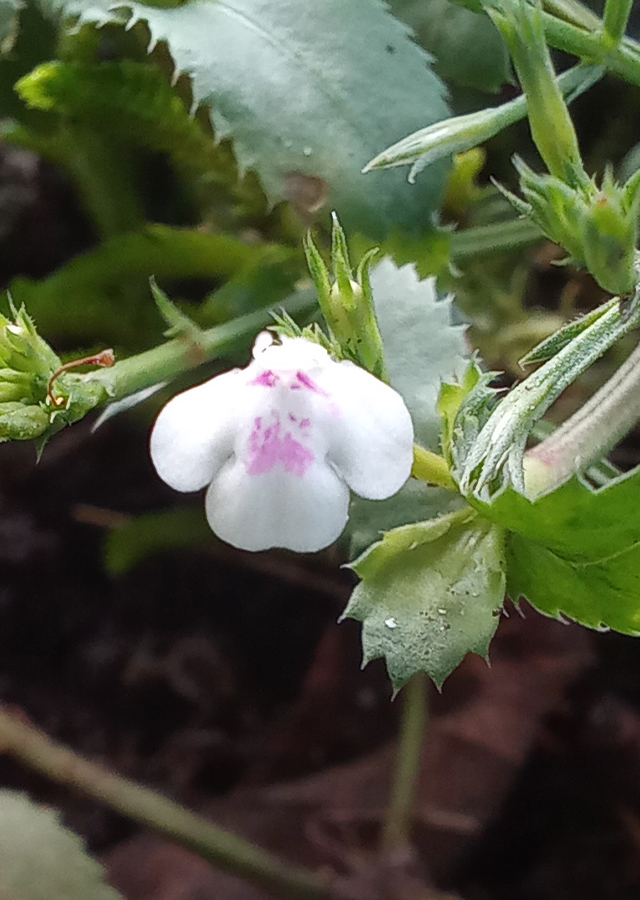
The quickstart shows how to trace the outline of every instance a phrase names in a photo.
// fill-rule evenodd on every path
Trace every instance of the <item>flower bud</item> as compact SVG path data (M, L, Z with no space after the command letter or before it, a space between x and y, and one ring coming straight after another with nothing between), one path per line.
M41 437L49 427L49 414L39 405L29 405L19 402L0 402L0 442L12 440L32 440Z
M635 263L638 232L638 188L640 184L639 172L622 190L615 182L609 170L604 177L602 189L593 196L588 213L583 222L582 237L585 264L602 287L614 294L628 295L635 289L637 278Z
M565 248L575 263L585 265L599 284L610 293L623 295L631 293L635 289L637 278L635 265L640 199L640 171L634 174L624 186L617 185L610 170L605 173L600 189L592 179L582 188L573 189L553 175L540 175L534 172L520 159L513 158L521 180L521 189L527 203L501 188L503 193L520 213L531 217L551 239Z
M310 271L318 292L320 306L332 337L339 346L344 357L357 363L381 379L386 381L382 342L375 313L369 275L369 269L372 258L377 251L371 251L363 257L354 276L350 264L346 239L335 213L333 213L332 256L333 282L323 261L309 234L305 241L305 250Z

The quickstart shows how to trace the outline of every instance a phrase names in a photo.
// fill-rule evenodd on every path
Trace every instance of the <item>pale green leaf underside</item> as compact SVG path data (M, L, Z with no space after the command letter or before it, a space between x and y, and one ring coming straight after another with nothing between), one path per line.
M0 0L0 54L5 54L11 50L17 33L18 23L18 14L23 5L22 0Z
M592 628L608 627L629 634L640 634L640 469L635 470L596 492L576 478L553 493L532 503L510 489L490 504L482 507L483 513L512 532L507 539L508 578L507 591L515 600L524 595L539 611L558 618L566 616Z
M418 232L431 226L433 212L439 205L447 166L434 166L416 188L406 183L404 172L360 174L366 162L401 136L449 115L442 84L430 67L430 57L411 40L407 27L391 16L380 0L283 0L192 0L174 8L158 8L140 3L105 0L39 0L44 8L97 23L146 20L153 41L166 40L178 70L192 76L195 101L210 106L217 137L232 137L240 167L255 169L270 197L277 201L296 192L297 174L323 179L328 185L326 208L336 208L347 231L360 231L377 239L396 229Z
M432 279L420 280L413 265L398 267L391 259L385 258L372 270L371 279L374 302L384 346L386 364L392 385L403 397L411 413L418 443L439 453L441 423L436 407L442 381L450 381L463 374L466 364L465 326L453 325L451 298L438 299ZM421 521L452 510L462 502L458 496L448 491L428 487L412 480L396 496L384 501L369 501L353 498L350 521L353 552L359 552L378 538L381 532L409 522Z
M490 642L496 630L505 588L503 532L467 508L437 519L400 528L389 533L354 563L353 568L362 580L354 591L343 616L360 620L363 625L363 653L365 662L383 656L394 687L398 690L415 672L426 671L439 687L469 651L487 658Z
M61 825L57 814L53 810L33 803L25 794L3 789L0 793L0 900L122 900L120 894L105 882L103 867L85 852L84 845L79 837Z

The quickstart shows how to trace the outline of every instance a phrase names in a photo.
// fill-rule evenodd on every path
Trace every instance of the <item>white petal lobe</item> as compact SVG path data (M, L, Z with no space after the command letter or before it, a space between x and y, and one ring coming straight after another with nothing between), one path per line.
M334 421L331 436L329 456L351 489L365 499L384 499L396 493L408 479L412 467L414 431L410 416L402 398L396 391L356 365L346 361L334 365L327 379L322 382L328 388L330 381L340 414Z
M232 451L235 431L235 406L244 381L238 369L219 376L177 395L162 409L155 422L150 439L150 456L159 476L173 489L184 492L198 490L210 483Z
M220 538L241 549L257 551L278 547L286 548L299 552L313 552L324 548L337 539L346 525L348 514L349 492L346 486L329 466L314 464L302 478L277 467L257 477L248 476L241 460L229 460L211 485L206 495L206 511L208 520L213 530Z

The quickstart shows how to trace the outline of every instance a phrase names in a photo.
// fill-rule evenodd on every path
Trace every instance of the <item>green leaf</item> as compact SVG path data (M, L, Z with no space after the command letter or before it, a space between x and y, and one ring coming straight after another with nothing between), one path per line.
M463 374L466 366L465 326L452 324L453 310L451 298L437 299L434 279L420 280L413 265L397 267L391 259L386 258L370 270L374 304L384 348L386 366L392 386L402 395L412 416L417 442L434 451L439 451L441 426L437 405L441 382ZM350 517L350 532L353 552L358 552L379 538L381 532L411 522L420 521L454 509L462 502L456 494L411 481L396 496L384 501L372 501L353 498Z
M202 336L202 330L199 325L177 306L157 285L155 278L151 277L149 282L152 295L160 314L168 326L163 335L168 338L183 337L188 339L196 349L201 346Z
M640 506L640 468L595 491L576 477L552 493L531 502L510 488L490 504L476 504L483 514L511 532L507 537L508 593L515 600L523 596L540 611L556 618L568 617L592 628L608 627L624 633L640 634L640 533L638 513Z
M1 0L0 5L0 54L6 54L11 50L14 44L17 35L18 21L18 14L24 4L21 0Z
M1 790L0 798L0 900L122 900L121 895L104 881L104 868L87 854L80 838L61 824L57 813L52 809L35 804L24 794L8 790Z
M440 518L402 527L388 533L351 565L362 580L355 589L343 616L363 622L363 651L365 663L384 656L393 686L397 690L419 671L427 672L439 688L469 651L487 657L490 643L497 626L505 588L503 531L466 508Z
M154 553L180 548L209 547L215 540L200 507L186 507L165 510L136 517L123 526L110 532L106 540L105 549L105 568L110 575L122 575L134 568L137 564Z
M463 375L468 360L465 339L466 326L453 323L452 297L439 298L436 292L435 279L420 280L414 266L408 265L399 268L387 257L371 269L371 283L376 314L383 340L386 365L392 386L402 395L412 415L418 442L432 450L439 450L440 423L437 404L441 381Z
M176 8L160 8L132 1L115 5L109 0L40 0L43 9L102 24L110 21L147 22L152 44L166 40L178 71L191 75L195 102L209 105L217 139L231 137L241 169L255 169L271 200L296 199L310 184L318 194L318 204L337 209L347 231L361 231L377 239L396 229L414 233L430 229L433 213L440 205L447 165L434 166L416 189L407 184L402 173L368 175L364 190L360 170L378 152L407 133L448 116L442 83L430 68L430 57L412 41L407 28L388 13L381 0L319 0L313 4L300 0L277 4L263 0L190 0Z
M417 38L423 47L435 56L434 68L442 78L464 87L468 87L495 94L504 84L513 82L508 51L502 37L487 17L478 14L449 0L392 0L391 7L393 12L415 30Z
M16 302L25 304L43 332L49 334L64 333L66 339L90 344L97 340L135 348L157 332L157 313L149 296L148 279L152 276L162 279L208 278L223 279L232 277L263 260L286 259L292 251L270 244L251 246L227 234L210 234L199 230L151 224L140 231L117 236L72 260L43 281L17 278L10 284L11 292ZM141 306L121 304L114 312L122 291L133 282L140 283Z

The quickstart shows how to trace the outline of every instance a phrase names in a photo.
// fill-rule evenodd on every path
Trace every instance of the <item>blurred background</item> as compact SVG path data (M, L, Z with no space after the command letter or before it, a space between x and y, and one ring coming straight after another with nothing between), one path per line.
M350 871L369 867L388 791L402 695L395 701L381 660L361 671L359 624L336 624L353 586L346 541L309 558L280 551L249 555L218 542L205 526L200 497L175 495L155 477L146 451L149 426L169 390L95 428L96 415L55 436L37 464L32 444L0 445L0 696L5 703L78 752L141 781L293 860ZM473 900L629 900L640 892L640 642L548 620L526 606L508 607L491 650L491 666L469 657L432 698L415 824L415 851L391 878L388 896L426 898L434 888ZM148 295L148 271L130 272L114 251L107 276L72 279L68 265L145 222L229 235L248 251L242 267L160 276L162 287L204 327L263 306L311 295L301 252L302 235L314 223L326 241L327 219L322 183L304 175L289 181L289 198L271 208L252 172L240 178L229 141L214 146L216 178L203 179L159 139L141 139L142 120L105 103L99 128L70 106L45 111L27 103L14 83L51 58L84 62L139 62L146 55L144 27L88 26L62 38L34 5L20 10L20 33L0 64L0 280L36 319L40 332L65 359L113 344L120 357L160 343L164 326ZM569 318L602 302L604 294L586 274L553 265L563 255L558 247L541 241L509 251L465 254L451 272L430 227L407 241L385 235L382 248L456 292L459 320L469 323L468 342L508 386L523 375L516 362L525 351ZM255 900L267 896L135 827L127 820L0 757L0 782L62 809L63 818L106 864L111 882L130 900ZM395 0L392 11L413 27L448 87L450 108L461 113L516 96L506 54L488 22L444 0ZM442 222L459 230L507 220L510 214L488 177L516 188L510 157L515 152L536 163L525 123L459 160L448 175ZM572 106L588 170L601 173L607 161L626 176L640 164L638 89L608 77ZM135 203L118 205L119 224L89 202L80 160L59 149L63 130L93 165L103 149L100 135L115 136L116 158L137 185ZM607 378L633 346L633 338L611 352L562 398L553 414L561 421ZM249 345L170 386L172 391L246 359ZM640 462L637 432L618 448L612 460L624 471ZM162 44L151 54L155 72L171 73L168 50ZM184 76L175 89L185 109L190 104L190 85ZM372 241L355 238L355 256ZM207 135L206 116L193 122ZM92 128L97 141L77 137Z

